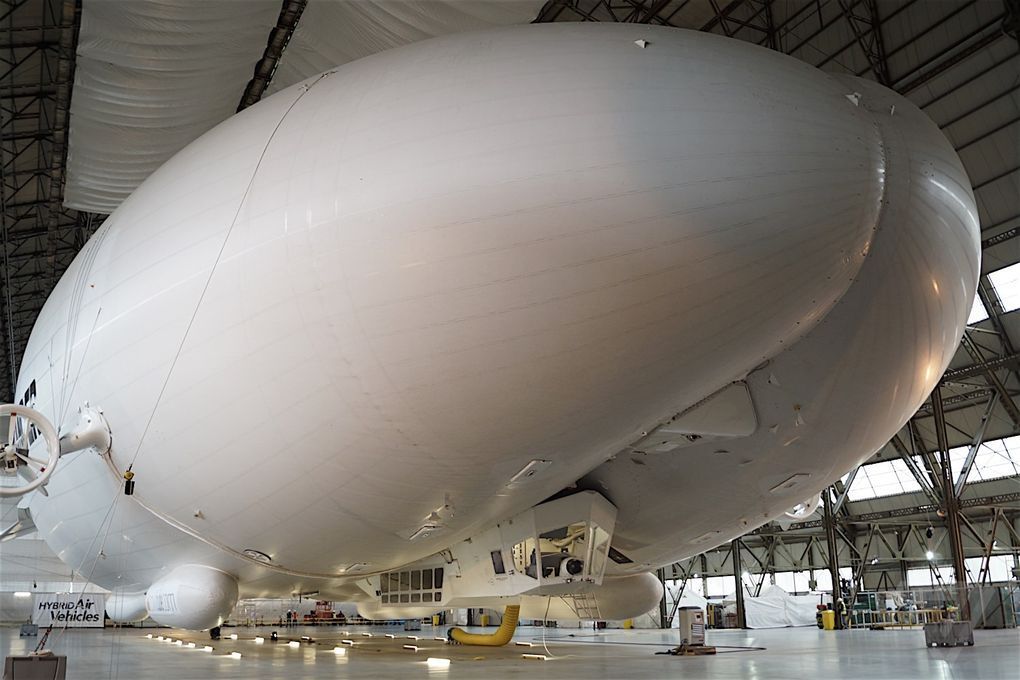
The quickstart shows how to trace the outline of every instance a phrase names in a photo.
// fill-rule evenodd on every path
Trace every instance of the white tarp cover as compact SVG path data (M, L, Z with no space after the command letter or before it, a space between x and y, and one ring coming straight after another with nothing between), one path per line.
M279 16L282 0L84 0L70 115L65 206L97 213L111 213L146 177L185 145L234 113ZM544 0L515 0L509 3L486 0L310 0L277 70L270 93L335 66L382 50L445 34L532 21Z
M791 595L778 586L771 586L764 589L758 597L744 597L744 608L747 627L753 629L816 625L816 606L821 600L819 595L807 595L797 596ZM729 614L735 611L735 605L728 605L724 611Z

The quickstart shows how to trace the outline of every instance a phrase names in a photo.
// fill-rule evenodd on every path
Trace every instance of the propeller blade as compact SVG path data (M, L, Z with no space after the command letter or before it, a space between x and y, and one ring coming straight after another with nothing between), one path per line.
M34 482L38 476L28 465L19 465L17 469L18 475L28 484ZM49 495L43 486L36 489L45 496Z
M30 466L37 468L41 471L45 469L47 462L40 460L29 455L21 450L16 450L16 456Z

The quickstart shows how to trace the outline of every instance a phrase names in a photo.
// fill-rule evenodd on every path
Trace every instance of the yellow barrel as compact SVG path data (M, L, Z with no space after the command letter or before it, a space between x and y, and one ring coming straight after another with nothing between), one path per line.
M486 628L489 624L489 620L490 618L488 614L482 614L480 618L481 620L481 626Z
M821 612L823 627L824 630L835 630L835 611L831 610L826 610Z
M632 629L633 627L633 620L631 619L625 619L623 623L623 628L626 629Z
M435 626L439 626L440 624L440 615L435 613L432 617L432 625Z

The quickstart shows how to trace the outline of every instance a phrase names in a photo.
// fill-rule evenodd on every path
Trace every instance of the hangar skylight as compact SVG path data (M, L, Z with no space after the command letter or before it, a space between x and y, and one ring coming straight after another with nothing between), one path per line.
M855 501L917 491L921 488L903 461L898 459L863 466L858 472L850 488L848 500ZM1020 435L1005 439L987 442L978 449L968 481L986 481L1020 474ZM950 458L954 479L958 476L966 458L969 446L950 449Z
M897 459L864 466L860 468L849 490L848 500L852 501L916 491L921 489L903 460Z
M1008 312L1020 308L1020 262L987 274L1003 306L1003 311Z
M988 480L1017 475L1020 464L1020 436L1015 436L1006 439L993 441L983 444L976 455L973 468L968 478L969 481L975 481ZM966 457L968 447L958 447L950 450L952 468L954 475L958 475Z
M982 301L979 296L975 296L974 303L967 322L968 325L973 325L988 318L988 314Z

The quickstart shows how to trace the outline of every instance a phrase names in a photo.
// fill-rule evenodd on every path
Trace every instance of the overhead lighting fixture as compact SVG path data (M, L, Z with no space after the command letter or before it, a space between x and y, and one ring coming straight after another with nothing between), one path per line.
M446 658L429 657L426 661L427 667L431 669L448 669L451 663L450 659Z
M403 649L410 651L416 652L419 650L419 646L413 645L405 644L407 645L403 645Z
M255 644L263 644L265 640L264 641L264 637L259 636L254 639Z
M241 659L242 656L240 652L231 652L229 656L234 659Z
M202 651L204 652L208 652L210 653L214 651L214 647L208 645L203 647Z
M27 598L32 596L31 592L23 591L17 591L12 594L16 598Z
M935 555L934 555L933 551L929 550L925 552L925 555L927 560L931 561L933 560Z
M547 656L543 654L530 654L526 653L522 654L522 658L532 660L536 660L545 661L547 660Z
M289 647L294 648L299 648L300 646L300 642L291 640L288 644Z
M346 656L347 652L346 648L337 646L339 647L334 647L332 651L334 655L339 656Z

